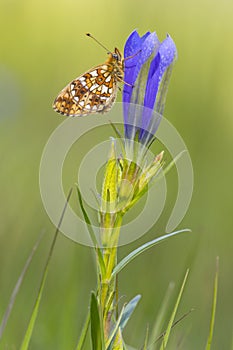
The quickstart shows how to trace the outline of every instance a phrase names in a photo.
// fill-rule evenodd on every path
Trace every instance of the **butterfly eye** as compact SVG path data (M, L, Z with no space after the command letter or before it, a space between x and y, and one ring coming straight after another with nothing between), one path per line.
M117 54L116 53L112 53L112 57L117 60L119 59Z

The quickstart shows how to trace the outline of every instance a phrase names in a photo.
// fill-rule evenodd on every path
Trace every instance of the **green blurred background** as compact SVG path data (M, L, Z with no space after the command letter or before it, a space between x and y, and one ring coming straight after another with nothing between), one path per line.
M62 122L63 118L52 111L51 104L55 96L66 83L86 70L104 61L106 56L104 51L83 34L91 31L106 47L122 49L126 38L136 27L142 35L147 30L156 31L161 40L169 33L177 45L179 57L174 69L167 99L165 114L181 134L191 154L195 175L195 184L193 198L188 212L179 228L190 227L193 233L172 239L139 257L123 271L119 279L121 295L127 300L140 292L144 296L125 332L126 341L138 349L142 343L147 324L153 322L170 281L175 281L173 304L186 269L191 268L178 317L194 306L195 311L174 329L169 349L203 349L207 338L210 318L216 255L220 256L220 286L213 349L232 349L233 319L233 283L232 192L233 74L233 4L230 0L216 1L171 1L90 1L0 0L0 20L1 36L0 59L0 154L1 164L0 181L1 185L0 226L0 318L8 303L10 294L34 243L41 231L45 230L46 234L27 273L5 332L0 349L18 349L32 309L44 264L54 229L42 205L38 181L39 166L43 148L53 130ZM78 245L61 235L58 239L30 349L74 349L88 306L90 290L95 288L95 273L93 253L90 248ZM174 168L168 175L168 195L166 207L161 218L150 232L137 241L120 249L119 256L124 256L140 244L163 233L174 203L177 189L177 176ZM67 188L75 182L76 170L83 151L78 146L68 159L64 179Z

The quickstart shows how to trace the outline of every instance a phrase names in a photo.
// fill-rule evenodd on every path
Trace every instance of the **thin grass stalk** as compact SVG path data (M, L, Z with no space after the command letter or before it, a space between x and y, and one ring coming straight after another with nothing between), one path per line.
M32 335L39 309L41 299L48 272L49 265L51 260L55 245L61 225L63 220L68 203L72 193L72 189L70 189L67 198L64 208L63 208L59 222L55 232L53 240L48 254L41 281L37 297L28 326L20 348L20 350L28 350L29 345Z

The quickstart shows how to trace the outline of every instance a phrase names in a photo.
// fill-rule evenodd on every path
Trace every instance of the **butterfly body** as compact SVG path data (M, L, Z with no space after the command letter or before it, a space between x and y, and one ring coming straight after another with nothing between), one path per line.
M105 63L94 68L88 71L79 77L70 82L59 94L55 100L53 106L54 110L62 115L71 116L84 116L95 113L103 113L108 111L112 106L116 98L118 86L118 82L123 81L123 61L119 51L116 47L114 52L109 54L109 58Z

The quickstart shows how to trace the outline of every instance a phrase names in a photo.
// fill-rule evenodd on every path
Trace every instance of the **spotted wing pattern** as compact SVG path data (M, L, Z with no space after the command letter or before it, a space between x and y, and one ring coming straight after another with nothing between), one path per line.
M53 106L56 111L67 116L84 116L93 113L106 112L110 109L116 98L118 82L118 77L112 65L106 63L95 68L87 72L70 83L62 90L55 100Z

